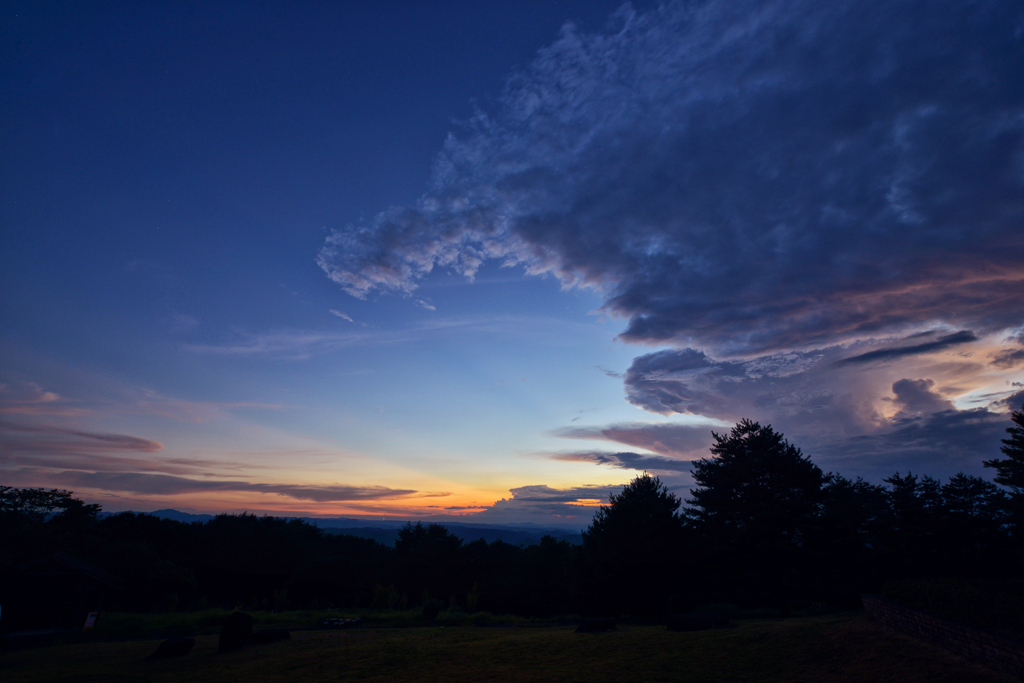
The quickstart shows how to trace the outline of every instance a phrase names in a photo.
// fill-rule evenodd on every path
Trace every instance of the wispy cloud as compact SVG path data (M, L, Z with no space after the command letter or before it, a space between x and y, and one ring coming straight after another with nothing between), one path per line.
M330 309L329 312L333 315L349 322L354 322L354 320L348 315L344 313L334 309Z
M83 408L71 405L57 394L51 391L44 391L37 383L27 382L16 386L5 384L0 384L0 414L15 414L29 416L62 416L66 417L82 415L88 411Z
M164 457L133 457L110 451L95 453L83 452L45 445L37 448L11 448L0 445L0 468L7 473L13 470L26 469L39 473L45 470L55 471L76 470L94 472L142 472L189 476L210 476L210 471L226 472L237 472L254 469L250 463L216 461L196 458Z
M154 415L189 422L203 422L224 417L227 412L246 409L271 410L282 410L286 406L248 401L222 402L192 401L166 396L150 389L117 385L111 388L104 397L74 400L50 391L45 391L32 382L16 387L0 384L0 414L20 415L27 419L64 418L119 414Z
M281 404L271 404L248 401L225 401L221 402L184 400L162 395L150 389L132 390L125 392L120 402L106 404L105 409L111 412L123 412L132 414L155 415L188 422L203 422L223 418L225 414L231 411L248 409L280 411L287 407Z
M164 448L161 443L139 437L121 434L99 433L46 425L32 425L0 423L0 447L10 452L102 453L119 452L133 452L154 453Z
M316 355L333 352L347 348L387 344L400 344L420 341L433 336L455 333L494 334L548 337L591 329L588 325L551 318L516 316L479 316L475 317L437 317L405 328L392 330L360 329L343 332L312 330L282 330L254 333L239 333L234 340L219 344L194 344L183 347L195 353L257 357L268 356L288 360L304 360Z
M193 316L181 313L175 313L168 319L168 325L173 332L181 334L192 332L200 326L199 320Z
M112 492L122 492L149 495L171 496L196 493L235 492L276 495L296 500L311 501L322 503L384 500L405 498L417 495L417 491L409 489L397 489L381 486L311 485L269 483L254 483L242 481L203 479L195 479L164 474L132 472L94 472L41 470L36 473L23 467L19 474L24 477L36 474L62 486Z

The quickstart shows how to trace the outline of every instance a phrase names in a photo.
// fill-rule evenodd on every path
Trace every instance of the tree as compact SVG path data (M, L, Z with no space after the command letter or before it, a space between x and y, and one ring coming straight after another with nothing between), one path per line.
M645 472L635 478L618 493L610 493L608 506L601 506L583 536L584 551L596 585L589 587L604 596L603 604L594 607L617 610L628 608L636 612L657 612L665 600L651 599L652 593L665 598L664 592L678 576L678 564L685 545L683 521L679 511L681 499L667 489L658 478Z
M1002 440L1001 452L1008 457L1004 459L995 459L983 461L983 466L996 469L994 481L1009 488L1010 494L1011 525L1018 537L1024 538L1024 405L1021 410L1012 412L1011 419L1015 426L1005 428L1010 438Z
M806 577L813 573L803 566L809 560L805 541L815 527L824 495L823 486L830 478L772 427L743 419L727 435L713 434L712 457L695 461L692 475L698 486L692 493L688 514L709 553L706 562L713 583L732 594L747 593L750 601L771 601L788 610L788 595L807 587Z
M466 593L466 580L461 549L463 541L442 525L417 522L416 526L408 523L399 530L395 545L395 555L400 591L406 594L410 600L428 602L434 599L444 600L453 595Z
M883 487L869 483L860 478L853 480L837 475L831 475L823 487L821 511L811 533L806 535L806 545L813 554L813 569L808 584L823 598L835 604L860 605L860 594L867 585L877 590L878 585L876 568L877 540L880 530L884 529L888 511L887 492Z
M601 547L615 553L629 555L631 550L641 552L665 538L670 537L681 524L681 518L678 511L682 500L667 490L658 477L653 477L646 472L634 478L619 494L610 493L608 505L600 507L587 530L583 532L584 546L594 549Z
M1012 489L1015 495L1024 496L1024 405L1021 410L1012 412L1011 419L1015 426L1005 428L1006 432L1010 434L1010 438L1002 440L1003 445L1000 450L1008 458L983 461L983 466L996 469L997 474L994 478L995 482L1002 484Z
M86 504L82 501L71 496L73 492L59 489L25 488L21 489L7 486L0 486L0 512L23 516L34 522L42 522L56 515L63 515L75 517L86 517L94 519L102 508L97 504Z
M60 489L20 488L0 486L0 546L26 555L38 555L59 549L74 553L79 551L89 530L96 525L101 507L97 504L87 504L72 496L72 492Z
M989 573L995 568L1013 566L1004 555L1006 537L1003 529L1007 521L1008 496L1000 487L979 477L962 473L953 476L942 486L943 512L937 536L938 546L948 574L965 576Z
M817 513L823 495L822 488L828 479L822 470L769 426L743 419L727 435L713 434L715 444L710 448L714 457L695 461L692 475L699 488L692 490L690 516L701 527L716 534L722 534L742 543L798 543L806 525Z

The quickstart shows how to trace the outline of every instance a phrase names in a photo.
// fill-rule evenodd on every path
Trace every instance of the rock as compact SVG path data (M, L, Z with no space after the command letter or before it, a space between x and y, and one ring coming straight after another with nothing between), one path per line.
M228 618L221 631L218 646L218 652L225 652L239 649L247 645L253 633L253 619L250 615L240 612L234 612Z
M595 617L584 620L575 631L577 633L595 633L612 631L616 630L616 623L614 618L606 617Z
M729 622L728 618L720 614L709 612L692 611L673 615L668 619L667 630L672 631L696 631L727 627Z
M263 644L284 640L290 640L291 636L289 631L282 629L254 631L249 639L249 643L254 645Z
M174 637L161 642L157 649L148 659L160 659L168 657L181 656L187 655L195 645L195 638L187 637Z

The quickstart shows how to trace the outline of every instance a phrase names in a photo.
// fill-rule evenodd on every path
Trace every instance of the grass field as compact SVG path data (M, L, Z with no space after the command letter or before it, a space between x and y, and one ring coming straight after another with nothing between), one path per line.
M157 647L157 640L65 644L0 654L0 678L6 683L46 681L104 683L136 681L244 681L248 683L267 681L674 681L808 681L934 683L1007 682L1017 680L957 658L927 644L894 633L856 613L807 618L740 622L735 628L695 633L673 633L656 626L623 626L615 633L575 634L572 627L451 627L367 628L337 631L296 631L292 639L226 654L216 654L217 635L200 636L191 655L160 661L145 660Z
M247 612L254 618L254 629L310 629L327 617L364 618L367 627L456 626L524 625L544 622L511 615L494 615L484 612L469 614L462 611L445 611L429 624L424 620L420 609L400 611L395 610L346 609L342 610L296 610L276 612L262 611ZM208 609L204 611L159 613L104 613L92 633L73 636L71 641L120 640L217 634L232 611L225 609Z

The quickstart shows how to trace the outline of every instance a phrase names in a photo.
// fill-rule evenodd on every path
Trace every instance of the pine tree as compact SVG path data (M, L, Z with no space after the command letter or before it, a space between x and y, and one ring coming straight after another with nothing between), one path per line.
M996 469L997 474L993 480L1010 488L1016 497L1024 497L1024 405L1021 410L1012 413L1011 419L1016 426L1006 427L1006 432L1010 434L1010 438L1001 440L1004 445L1000 449L1007 459L995 459L982 462L984 466Z
M695 461L692 475L699 488L693 490L688 513L699 526L720 539L739 544L784 543L798 542L802 530L817 514L827 477L819 468L770 426L743 419L726 435L713 434L715 443L710 450L715 457Z

